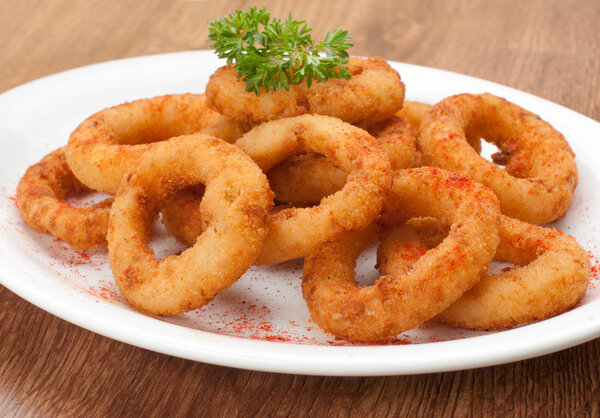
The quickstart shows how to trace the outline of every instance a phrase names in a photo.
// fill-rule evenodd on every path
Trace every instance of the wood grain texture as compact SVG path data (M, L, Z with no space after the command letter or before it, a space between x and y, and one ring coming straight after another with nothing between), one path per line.
M373 378L321 378L246 371L192 362L143 350L96 335L52 316L0 287L0 416L138 416L210 416L287 415L338 416L545 416L549 415L598 416L600 393L600 339L542 358L500 366L451 373ZM445 69L491 80L541 96L600 120L600 2L596 0L473 1L309 0L301 1L262 1L275 14L284 18L291 9L295 17L308 19L319 38L328 28L341 27L349 29L357 46L351 51L358 55L379 55L389 59ZM245 1L139 1L3 0L0 5L0 92L45 75L96 62L134 56L207 47L207 21L250 3Z

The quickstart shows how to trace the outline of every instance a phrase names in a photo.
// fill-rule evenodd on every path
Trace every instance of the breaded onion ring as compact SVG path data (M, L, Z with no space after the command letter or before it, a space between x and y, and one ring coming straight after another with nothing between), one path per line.
M268 179L277 201L299 206L318 204L323 198L336 192L342 188L347 179L347 174L328 161L326 157L312 153L307 153L290 157L267 172Z
M324 242L338 238L346 232L365 227L376 218L391 184L391 169L389 159L373 137L363 130L332 117L317 115L304 115L265 123L254 128L234 143L244 151L265 171L292 155L303 152L315 152L325 155L348 174L347 182L341 190L322 200L319 206L308 208L288 208L272 213L267 220L269 230L262 252L256 260L256 264L271 264L303 256ZM164 210L163 219L170 233L188 245L193 244L198 233L190 228L177 230L177 222L170 222L168 218L169 210ZM188 194L187 199L194 199L194 195ZM200 225L202 221L190 221Z
M510 262L520 267L504 269L499 274L486 274L479 283L435 319L451 326L474 329L505 329L553 317L574 306L584 295L590 279L590 264L585 252L573 238L554 229L535 226L503 215L501 221L500 242L494 260ZM404 275L423 253L443 239L449 229L433 219L419 220L385 232L378 250L378 263L381 274Z
M200 94L183 94L162 96L125 103L103 110L89 117L78 126L70 137L66 152L67 161L73 172L80 181L92 189L108 193L115 194L124 174L136 167L142 154L157 143L175 136L189 134L201 131L231 142L240 137L249 127L244 124L222 116L208 108L205 95Z
M168 232L190 246L194 244L197 236L204 231L204 221L201 217L199 211L199 206L205 191L204 185L199 185L186 188L171 196L166 199L161 209L162 222ZM178 237L181 236L189 237L189 241L184 241Z
M22 217L29 226L37 231L51 234L65 242L75 249L85 249L106 247L106 235L110 206L113 199L107 199L95 205L85 208L76 208L63 201L67 196L80 194L88 190L85 186L78 181L69 168L66 161L63 148L59 148L47 155L39 162L29 168L19 182L17 189L17 205Z
M414 327L443 311L480 280L492 259L499 241L500 215L498 200L490 190L466 177L431 167L396 171L392 188L382 213L384 223L397 223L416 216L439 216L451 225L449 236L439 245L422 256L408 273L397 276L381 276L373 286L357 286L354 280L356 259L369 242L368 231L362 231L338 241L326 243L305 258L302 288L312 319L324 330L337 336L352 340L369 341L387 338Z
M279 201L297 205L317 204L324 197L332 194L341 189L345 183L347 176L345 172L334 165L325 157L312 154L304 154L289 158L272 169L267 174L271 187ZM416 148L415 141L415 131L411 124L396 116L387 121L371 126L368 130L377 140L390 159L392 169L396 170L413 167L419 165L420 155Z
M433 107L432 105L414 101L406 101L405 99L402 109L396 115L406 120L418 130L422 121L425 116ZM467 141L472 148L479 154L482 151L481 138L477 136L467 135Z
M397 71L390 67L384 59L376 58L350 58L348 65L352 77L348 80L340 79L330 79L324 82L314 82L308 89L305 82L295 85L290 85L289 91L281 90L265 92L261 87L260 95L246 91L245 83L239 79L233 65L220 68L211 76L206 88L209 105L220 113L248 123L261 123L269 120L305 114L319 114L333 116L350 123L367 125L373 123L383 121L393 116L402 106L405 88Z
M215 294L233 284L253 262L260 251L267 232L265 220L272 205L272 195L266 177L254 163L238 148L214 137L199 134L179 137L162 142L146 152L138 164L138 168L124 177L111 209L108 233L108 249L111 268L121 292L131 304L148 313L163 315L176 314L200 307L209 302ZM202 182L206 188L200 208L205 229L193 246L177 256L165 257L158 263L152 249L148 246L149 229L164 198L182 189Z
M574 155L564 137L549 124L530 112L501 98L488 94L462 94L450 97L438 103L424 118L418 138L418 145L423 154L426 163L462 173L490 187L499 197L504 214L534 224L551 222L562 216L568 208L577 182L577 172ZM478 136L494 143L501 151L493 160L506 165L504 169L478 156L465 140L465 133Z
M404 100L403 107L395 114L398 116L406 120L413 126L417 128L419 127L422 120L427 113L431 110L433 106L429 104L413 101Z

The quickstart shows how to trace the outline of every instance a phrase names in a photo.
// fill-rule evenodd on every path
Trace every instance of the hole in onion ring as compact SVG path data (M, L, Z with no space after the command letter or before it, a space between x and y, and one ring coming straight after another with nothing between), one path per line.
M488 161L492 162L501 167L505 167L508 160L507 159L508 154L504 152L500 149L494 144L485 140L481 140L481 149L480 156Z
M154 252L156 259L159 261L166 257L178 255L185 250L188 246L180 242L167 231L162 222L155 220L150 231L150 239L148 245Z
M488 275L497 274L509 271L515 268L515 264L509 262L499 261L492 261L489 266L487 272Z
M380 275L377 264L377 249L379 245L379 239L376 239L375 241L365 248L358 258L358 260L354 269L355 275L355 281L358 286L371 286L379 279Z
M76 195L70 194L65 198L65 202L69 205L76 208L80 208L89 207L99 203L106 199L113 197L109 194L87 190L86 190Z

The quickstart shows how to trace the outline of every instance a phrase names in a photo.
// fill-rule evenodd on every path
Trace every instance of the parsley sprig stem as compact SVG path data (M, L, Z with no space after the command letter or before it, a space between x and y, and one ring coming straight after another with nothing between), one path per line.
M315 45L309 33L313 30L307 26L304 20L294 20L290 14L287 21L283 22L276 17L271 20L271 16L265 8L259 9L251 6L247 11L237 10L228 16L213 21L209 27L209 39L213 48L220 58L226 58L229 65L233 63L238 75L246 84L246 90L258 94L262 86L265 91L283 89L289 90L290 84L298 84L305 80L309 88L314 81L324 81L330 78L350 78L350 73L345 65L348 61L348 49L353 46L346 30L339 29L328 31L324 40Z

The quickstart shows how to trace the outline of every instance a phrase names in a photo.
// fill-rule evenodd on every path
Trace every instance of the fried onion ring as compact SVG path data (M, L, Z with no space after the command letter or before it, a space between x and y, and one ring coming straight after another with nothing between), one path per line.
M417 128L419 127L422 120L427 113L431 110L433 106L429 104L424 103L415 101L411 101L405 100L403 103L403 107L395 114L398 116L406 120L413 126Z
M451 326L473 329L505 329L549 318L562 313L575 305L584 295L590 279L590 264L585 252L573 238L554 229L535 226L503 215L501 221L500 242L495 256L495 260L511 262L519 267L508 268L497 274L486 274L479 283L443 312L435 318L440 321ZM405 274L423 253L443 239L449 229L433 219L422 219L385 232L378 250L378 263L381 273L395 275Z
M421 125L417 142L426 163L462 173L490 187L499 197L503 214L534 224L551 222L564 215L570 203L577 181L577 170L572 151L564 137L549 124L530 112L501 98L488 94L463 94L450 97L438 103L425 117ZM494 161L506 164L504 169L478 156L465 140L465 133L478 136L494 143L502 151L494 157Z
M432 105L414 101L406 101L405 99L402 109L396 115L406 120L418 130L422 121L425 116L433 107ZM482 149L481 138L477 136L467 135L467 141L472 148L480 155Z
M199 206L205 191L204 184L190 187L184 189L167 198L161 209L162 222L168 232L182 242L190 246L194 244L197 236L204 231L204 222L199 213ZM180 236L187 237L185 242Z
M172 315L200 307L209 302L216 293L230 286L247 270L261 250L267 231L265 220L272 205L272 195L265 175L240 149L217 138L199 134L178 137L162 142L146 152L135 170L124 177L111 209L108 233L108 249L111 269L121 292L131 304L146 312L161 315ZM163 200L184 187L192 186L199 183L205 184L206 189L200 207L205 229L193 246L177 256L165 257L158 263L152 249L148 246L149 229Z
M73 207L63 200L70 195L78 195L88 190L73 174L67 164L64 153L64 148L60 148L47 155L39 162L28 169L18 184L16 200L18 208L24 221L32 228L37 231L51 234L65 242L75 249L86 249L106 247L106 235L110 206L113 199L107 199L90 207L84 208Z
M326 157L312 153L307 153L290 157L270 170L267 174L268 179L277 201L298 206L318 204L323 198L332 194L341 189L347 180L347 174L328 161Z
M330 79L324 82L314 82L309 89L305 82L295 85L291 85L288 91L282 90L265 92L261 87L260 95L246 91L245 83L237 77L237 73L232 66L221 67L211 76L206 88L206 93L209 105L220 113L248 123L260 123L275 119L306 114L319 114L333 116L350 123L366 125L383 121L393 116L402 106L405 88L398 73L382 58L350 58L348 65L352 77L348 80L340 79Z
M424 168L396 171L392 188L383 208L382 219L386 226L390 221L394 224L416 216L439 216L451 225L449 236L439 245L421 257L408 273L397 276L381 276L373 286L357 286L354 282L356 258L370 241L369 230L356 232L351 236L338 241L326 243L305 258L302 288L312 319L324 330L342 338L361 341L371 341L387 338L414 327L440 313L454 302L467 290L477 283L486 270L494 255L499 241L500 215L498 200L490 190L466 177L435 168Z
M391 169L389 160L375 139L363 130L332 117L317 115L304 115L265 123L252 129L234 144L244 150L265 172L291 155L303 152L315 152L325 155L348 174L347 182L341 190L322 200L319 206L308 208L288 208L272 213L267 220L269 230L262 252L256 260L256 264L271 264L303 256L311 250L327 241L338 238L346 232L365 227L376 218L391 184ZM164 210L163 219L170 233L180 240L189 245L194 243L198 233L191 228L178 229L178 222L170 222L168 215L176 211ZM191 224L202 225L202 220L190 220ZM190 193L184 199L200 199Z
M201 131L231 142L238 138L249 129L247 125L222 116L207 107L205 94L182 94L162 96L125 103L103 110L89 117L79 125L71 135L66 151L66 155L69 166L79 180L92 189L112 194L116 193L124 173L131 171L137 164L142 154L159 142L175 136L189 134Z
M304 154L289 158L272 169L267 174L271 187L279 201L297 205L304 205L317 204L323 197L331 195L342 188L346 181L347 176L345 172L334 165L325 157L312 154ZM392 170L416 167L420 163L420 155L415 146L415 130L409 123L396 116L385 122L373 125L368 130L377 140L390 159Z

